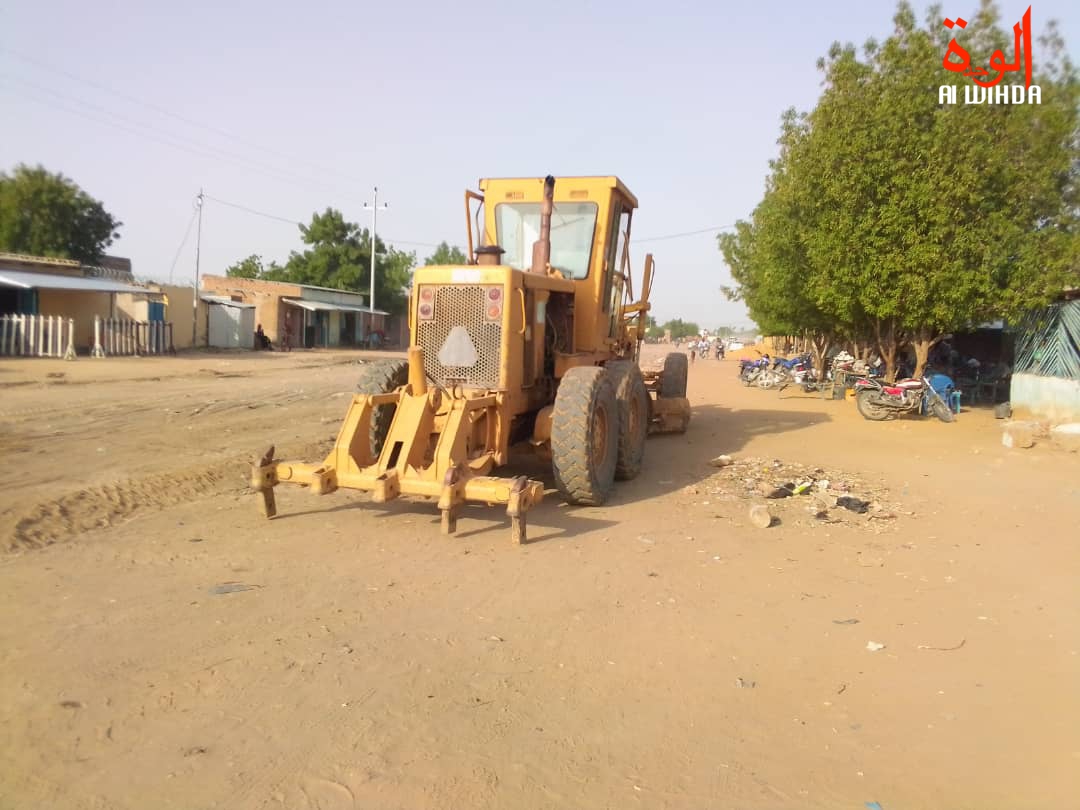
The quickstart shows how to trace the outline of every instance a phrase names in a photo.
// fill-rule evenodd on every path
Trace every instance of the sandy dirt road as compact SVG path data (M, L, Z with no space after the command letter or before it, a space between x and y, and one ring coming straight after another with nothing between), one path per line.
M693 422L686 436L651 439L644 473L601 509L571 509L551 497L530 515L530 545L514 547L501 509L469 508L454 538L441 537L432 504L371 504L363 494L341 492L319 499L298 488L278 488L280 519L265 522L245 486L244 461L273 442L281 455L314 458L329 445L357 376L356 354L301 354L0 364L0 612L0 808L364 808L863 808L1043 808L1075 805L1080 756L1079 458L1046 448L1006 451L991 414L972 410L950 426L931 421L863 422L851 403L742 388L733 361L699 360L690 371ZM774 459L823 468L883 501L891 518L835 512L819 521L794 497L776 505L782 522L766 531L749 527L743 477L776 478L762 468ZM736 472L707 465L720 452L743 460ZM525 459L519 469L538 476L543 468Z

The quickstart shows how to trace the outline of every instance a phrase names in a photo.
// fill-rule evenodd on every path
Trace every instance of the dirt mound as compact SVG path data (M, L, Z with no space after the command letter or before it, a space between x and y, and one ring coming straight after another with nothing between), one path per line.
M855 520L861 522L895 521L903 515L909 516L913 514L892 498L883 483L864 480L858 476L834 467L823 468L778 459L720 456L710 463L719 470L706 478L682 491L684 502L691 503L707 497L719 502L749 501L763 503L768 502L793 525L810 526Z
M85 532L114 525L141 511L156 511L211 495L238 494L248 490L247 480L251 458L236 457L212 465L191 468L69 492L50 500L39 502L17 519L10 534L0 540L8 552L40 548L74 539ZM297 458L319 458L329 450L329 443L325 442L284 452L278 457Z

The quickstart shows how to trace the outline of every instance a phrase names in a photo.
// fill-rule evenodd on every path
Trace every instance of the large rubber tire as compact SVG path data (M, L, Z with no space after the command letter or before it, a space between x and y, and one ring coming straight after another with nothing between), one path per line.
M892 415L892 411L876 402L877 395L876 391L864 389L858 391L856 395L856 402L859 412L865 419L873 421L887 421Z
M606 367L614 382L619 412L619 436L615 475L616 480L629 480L635 478L642 468L648 431L650 400L640 368L632 361L621 360L609 362Z
M373 395L392 392L408 382L408 362L401 360L379 360L366 363L362 366L356 393ZM375 408L372 418L369 436L372 455L377 458L380 454L396 410L396 405L383 405Z
M665 398L685 398L687 389L688 367L688 360L687 355L680 353L668 353L665 358L661 382L660 397Z
M935 397L930 404L930 410L941 422L952 423L954 420L954 415L947 405L942 399Z
M605 502L613 488L618 451L619 431L619 413L614 384L610 374L602 367L577 367L569 370L561 379L554 404L551 443L554 476L557 487L568 503L598 506Z

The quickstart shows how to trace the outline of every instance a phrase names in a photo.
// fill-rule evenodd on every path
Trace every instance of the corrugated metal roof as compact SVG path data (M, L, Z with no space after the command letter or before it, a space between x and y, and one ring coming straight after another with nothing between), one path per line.
M311 311L338 311L355 312L384 315L389 315L389 313L381 310L373 310L367 307L355 306L297 299L281 298L282 302Z
M202 295L199 299L205 302L240 308L255 308L254 304L235 301L228 297L224 296L206 295Z
M148 289L105 279L70 276L11 270L0 265L0 286L28 289L53 289L92 292L115 293L151 293Z
M80 268L80 262L75 260L36 256L25 254L6 252L0 251L0 261L10 261L25 264L48 266L55 266L76 268Z

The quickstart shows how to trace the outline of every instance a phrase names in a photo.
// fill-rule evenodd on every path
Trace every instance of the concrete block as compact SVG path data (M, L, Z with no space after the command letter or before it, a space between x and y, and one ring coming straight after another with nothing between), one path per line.
M1030 421L1010 421L1004 425L1002 442L1005 447L1012 448L1029 448L1033 446L1038 429L1038 423Z
M1054 427L1050 432L1052 441L1055 446L1063 450L1071 452L1076 452L1080 451L1080 423L1067 423Z

